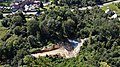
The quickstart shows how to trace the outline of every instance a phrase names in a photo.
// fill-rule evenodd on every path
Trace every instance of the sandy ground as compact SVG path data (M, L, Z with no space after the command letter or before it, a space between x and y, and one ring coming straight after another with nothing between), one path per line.
M40 56L53 55L59 54L60 55L64 57L66 56L67 53L68 55L68 51L63 47L60 48L52 51L50 51L41 53L33 54L31 55L37 58Z
M46 52L41 53L31 54L33 56L37 58L39 58L39 56L46 56L47 55L49 56L52 55L50 56L55 55L60 55L61 57L68 58L76 57L80 50L80 47L83 45L84 41L88 40L90 38L84 38L86 39L81 39L81 41L76 48L70 51L68 51L63 47L61 47L55 50L53 50Z

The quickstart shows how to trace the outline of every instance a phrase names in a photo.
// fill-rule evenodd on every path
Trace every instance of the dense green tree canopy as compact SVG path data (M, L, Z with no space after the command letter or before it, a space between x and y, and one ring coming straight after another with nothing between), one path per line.
M89 10L90 9L82 10L82 11L76 6L74 7L76 7L72 12L71 7L67 6L63 6L56 10L55 8L49 9L51 10L46 10L44 13L39 16L34 16L30 15L29 18L25 16L20 12L16 14L9 17L5 17L2 21L2 27L0 27L0 37L0 64L4 66L10 66L15 67L19 66L34 67L34 66L41 67L46 67L44 66L53 67L65 67L63 66L70 67L97 67L101 66L101 67L105 65L109 67L109 66L118 67L120 66L120 57L119 59L120 53L120 22L117 18L115 19L110 19L108 14L105 14L103 10L102 10L98 7L93 7L93 9ZM50 43L54 43L55 44L61 42L68 42L68 39L80 40L82 38L89 38L83 45L81 48L80 52L77 57L68 59L65 59L57 56L41 57L37 59L32 56L31 55L32 52L42 48L50 44ZM69 5L81 4L85 6L94 4L94 2L90 0L61 0L61 2L66 3ZM96 36L93 39L92 36ZM90 3L88 4L85 3Z

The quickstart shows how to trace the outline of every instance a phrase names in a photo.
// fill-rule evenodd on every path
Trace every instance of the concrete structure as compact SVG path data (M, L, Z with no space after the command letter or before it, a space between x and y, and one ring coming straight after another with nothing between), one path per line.
M13 11L15 9L16 10L21 9L26 11L29 10L34 10L34 9L39 7L40 3L40 0L14 0L16 1L11 4Z
M117 16L116 12L109 9L108 9L104 12L108 14L110 13L108 12L112 13L112 16L109 17L112 19L113 19L117 18L118 14Z
M107 13L111 10L109 9L108 9L104 12Z
M4 0L0 0L0 2L6 1Z
M110 18L114 19L117 18L117 14L115 14Z

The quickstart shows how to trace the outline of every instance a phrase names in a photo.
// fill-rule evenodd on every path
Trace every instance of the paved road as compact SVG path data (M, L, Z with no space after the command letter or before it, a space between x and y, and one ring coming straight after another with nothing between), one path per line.
M100 7L107 6L111 4L120 2L120 0L115 0L117 1L111 1L113 2L106 3L102 5L97 5Z
M34 15L38 12L25 12L27 13L23 12L24 16L26 13L26 15L30 15L30 14ZM15 14L14 12L10 13L3 13L3 16Z
M105 3L102 5L98 5L98 7L102 7L107 6L111 4L120 2L120 0L115 0L117 1L113 1L111 2ZM78 9L81 10L92 9L94 7L89 6L87 7L83 7ZM70 10L73 11L75 9Z
M30 14L34 15L38 12L28 12L24 13L23 11L23 14L30 15ZM15 14L13 13L3 13L3 16ZM52 3L50 2L46 2L48 3L43 3L44 6L46 6ZM1 6L0 6L1 8L3 7ZM42 11L42 13L43 13L43 12Z
M98 5L99 7L103 7L111 4L120 2L120 0L116 0L116 1L109 2L102 5ZM87 7L83 7L78 9L81 10L92 9L94 7L89 6ZM30 12L26 13L27 15L31 14L35 15L35 12L31 12L29 13ZM49 3L43 3L44 6L48 5L52 2L47 2ZM5 16L10 14L11 15L13 14L11 13L6 13L2 15ZM72 12L74 9L71 9Z
M50 2L46 2L48 3L43 3L44 6L46 6L52 3Z

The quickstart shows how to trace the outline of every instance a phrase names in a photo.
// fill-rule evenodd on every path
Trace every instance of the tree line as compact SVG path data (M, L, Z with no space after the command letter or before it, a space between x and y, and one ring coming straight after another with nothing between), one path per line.
M105 65L117 67L120 66L120 61L119 55L120 55L119 51L120 51L119 47L120 41L120 24L118 20L119 19L109 19L109 14L105 14L103 10L102 10L98 7L94 7L94 9L89 10L89 9L82 11L81 12L77 6L73 12L70 7L65 6L64 8L60 8L57 10L53 8L50 9L52 10L47 11L43 14L39 16L33 16L28 20L27 21L25 15L23 15L21 11L12 16L2 17L2 21L1 22L3 27L7 28L8 30L5 36L1 38L2 41L0 47L0 64L6 66L11 66L15 67L20 66L51 66L49 67L58 66L66 66L70 67L75 66L79 67L90 66L88 67L95 66L103 66ZM37 59L36 59L30 55L34 49L41 48L48 45L51 43L67 42L68 39L75 39L79 40L82 38L86 38L89 37L89 40L85 42L80 51L79 55L75 58L67 59L61 58L57 56L53 57L41 57ZM91 36L95 36L95 38L91 38Z

